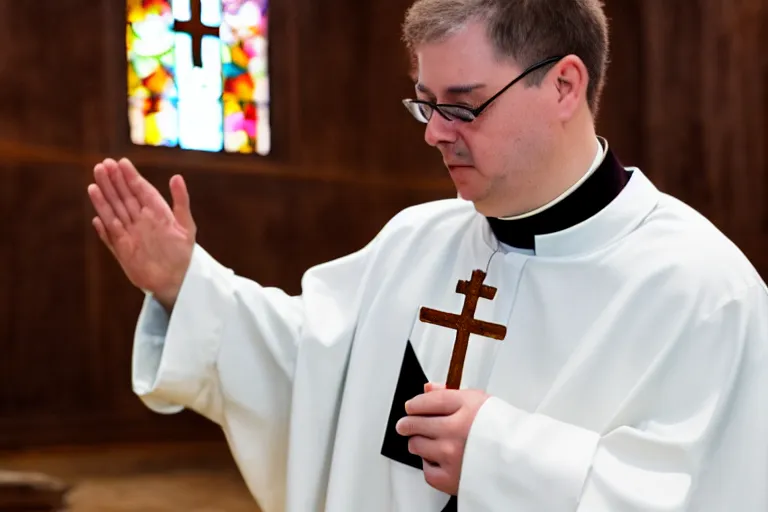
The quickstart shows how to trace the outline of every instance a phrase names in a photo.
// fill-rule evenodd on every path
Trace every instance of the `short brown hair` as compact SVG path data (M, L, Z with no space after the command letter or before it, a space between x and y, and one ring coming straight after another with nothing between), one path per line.
M588 71L589 79L587 98L590 109L596 116L605 80L605 73L608 62L608 25L601 0L416 0L406 14L403 29L403 39L411 53L418 44L435 42L450 35L470 22L480 21L486 24L489 40L501 58L510 58L524 68L544 58L561 55L575 55L581 59ZM547 68L541 73L533 73L527 84L538 85Z

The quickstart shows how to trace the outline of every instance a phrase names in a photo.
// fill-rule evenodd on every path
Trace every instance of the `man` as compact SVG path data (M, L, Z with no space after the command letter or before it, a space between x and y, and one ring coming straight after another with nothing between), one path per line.
M136 393L156 412L194 410L221 425L250 490L266 512L502 511L581 512L768 511L768 358L768 298L763 281L737 248L696 212L656 189L639 168L624 169L594 128L607 57L606 21L598 0L417 0L407 15L403 34L415 57L418 99L404 102L409 111L426 125L425 140L440 151L460 198L411 207L399 214L361 251L306 271L300 297L237 276L195 244L195 225L183 179L176 175L170 183L174 206L170 208L127 160L99 163L89 192L98 214L93 224L132 282L147 293L135 336L133 383Z

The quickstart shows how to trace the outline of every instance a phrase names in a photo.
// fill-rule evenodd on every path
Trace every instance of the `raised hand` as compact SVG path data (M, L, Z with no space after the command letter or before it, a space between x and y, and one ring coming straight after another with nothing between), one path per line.
M173 201L173 210L167 203L156 188L140 175L129 160L123 159L118 162L108 158L94 167L94 183L88 186L88 193L97 214L92 223L99 237L112 253L133 285L154 294L155 298L169 310L173 308L191 259L196 237L196 227L190 211L189 197L184 180L177 175L170 179L170 188Z

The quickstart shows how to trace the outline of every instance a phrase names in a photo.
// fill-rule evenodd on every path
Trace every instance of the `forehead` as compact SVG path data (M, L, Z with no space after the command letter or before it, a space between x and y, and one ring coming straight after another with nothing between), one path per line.
M506 62L498 59L488 38L484 25L477 23L472 23L463 27L451 35L439 41L422 44L416 48L417 66L417 78L420 83L431 89L439 88L448 84L457 84L481 80L493 80L495 75L502 75L506 77L517 68L510 62Z

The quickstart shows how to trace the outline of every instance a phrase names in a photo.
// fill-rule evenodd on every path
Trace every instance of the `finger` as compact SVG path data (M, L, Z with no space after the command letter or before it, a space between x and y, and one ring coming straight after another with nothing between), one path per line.
M100 187L96 184L92 184L87 187L88 194L95 209L97 214L102 221L103 226L107 226L111 225L116 216L110 204L106 200Z
M195 229L195 224L191 213L189 196L185 181L180 175L174 175L169 182L173 203L173 212L178 222L186 229L192 231Z
M431 464L444 465L450 461L450 451L449 443L443 439L434 439L422 436L414 436L409 438L408 443L408 448L409 452L424 459Z
M129 190L138 200L141 207L147 207L154 213L162 218L170 219L173 214L169 206L158 190L139 174L134 165L126 157L119 161L118 166L122 173Z
M124 225L130 225L131 219L124 204L118 194L115 187L110 174L109 167L115 162L108 159L101 164L96 165L94 169L94 175L96 183L99 187L105 199L109 204L116 217L119 218Z
M113 212L110 205L105 199L101 190L97 185L91 184L88 188L88 192L103 227L108 240L113 248L117 240L126 234L125 227L119 218Z
M448 467L431 463L425 460L423 466L423 470L425 481L432 487L442 492L449 494L453 494L455 491L451 476L450 469Z
M430 383L432 382L425 384L424 388L424 392L427 393L436 390L446 389L446 385L445 384L435 383Z
M396 432L405 437L420 436L435 439L442 437L448 436L446 420L447 417L435 416L406 416L398 421L396 425Z
M101 218L97 216L92 219L92 224L101 240L110 251L114 254L114 247L111 241Z
M459 390L446 390L435 390L417 396L405 403L406 412L410 415L449 415L454 413L459 410L462 404L461 395Z
M118 194L126 208L129 216L134 222L140 217L141 205L138 199L134 193L129 189L122 171L120 169L118 164L112 160L110 160L110 165L107 165L107 169Z

